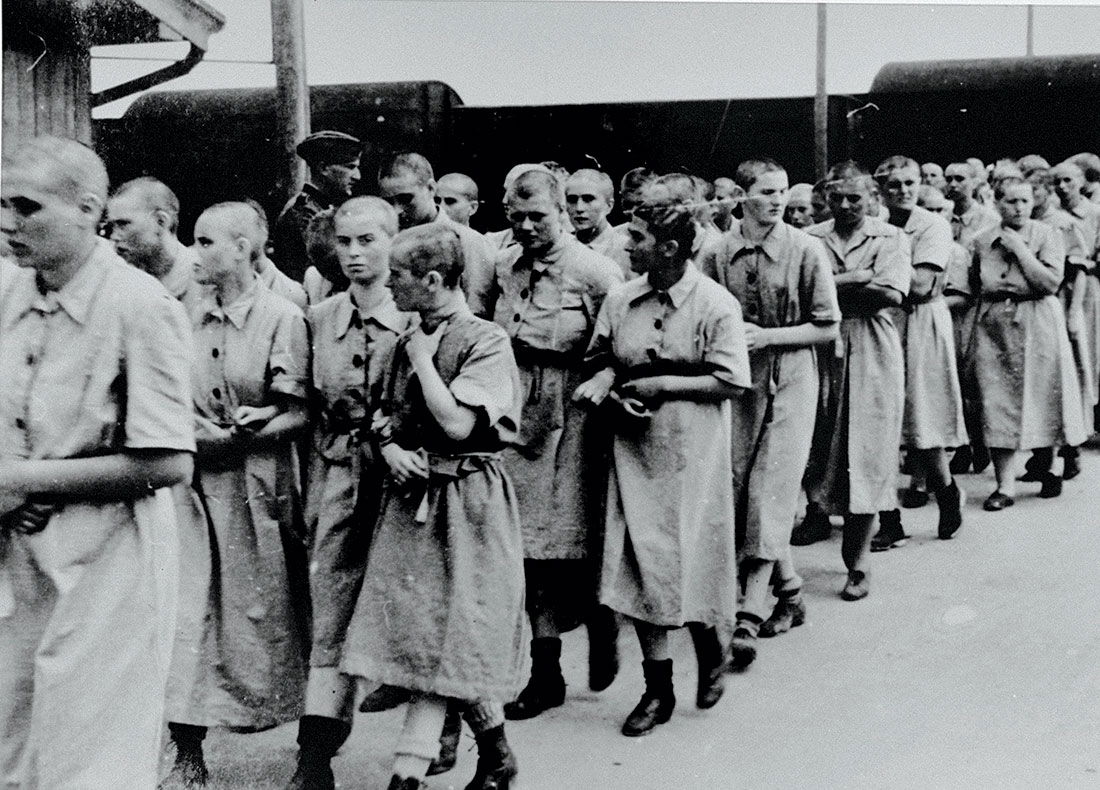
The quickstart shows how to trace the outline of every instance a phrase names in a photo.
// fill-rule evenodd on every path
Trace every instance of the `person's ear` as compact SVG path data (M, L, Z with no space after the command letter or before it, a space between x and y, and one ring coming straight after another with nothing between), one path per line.
M471 201L471 205L470 216L472 216L477 213L479 207L481 202L479 200Z
M170 229L171 224L171 220L166 211L159 209L153 212L157 226L165 230Z
M679 249L679 242L673 239L669 239L659 243L657 246L657 250L662 257L669 258L674 258Z
M431 270L422 278L422 282L431 290L436 291L443 289L443 276L438 270Z
M90 220L91 227L97 228L105 211L105 202L101 197L91 192L85 192L79 198L77 205L81 213Z

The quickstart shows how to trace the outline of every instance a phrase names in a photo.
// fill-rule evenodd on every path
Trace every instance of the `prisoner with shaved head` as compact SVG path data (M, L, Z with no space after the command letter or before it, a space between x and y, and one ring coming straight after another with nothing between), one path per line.
M553 174L533 169L517 177L505 196L506 211L517 245L508 248L497 262L490 315L509 335L520 371L525 397L520 433L504 461L515 482L524 538L527 608L533 628L531 679L515 701L505 708L509 718L530 718L562 703L566 689L560 666L561 632L584 622L590 623L590 685L597 690L609 685L617 670L614 619L595 606L596 570L588 551L594 531L600 528L593 505L602 489L597 444L589 431L587 413L569 399L581 378L580 364L607 291L624 279L617 263L585 246L565 231L566 197L561 184ZM584 181L574 183L579 195Z
M18 266L0 301L0 444L5 455L0 474L0 608L0 784L9 787L111 787L136 790L156 785L178 570L176 527L169 487L191 480L194 441L189 386L191 342L184 309L153 276L125 263L96 231L108 198L106 167L91 149L75 141L49 136L9 142L0 171L0 228Z
M805 183L799 183L792 186L789 191L787 204L784 214L784 221L795 228L804 229L815 223L812 198L813 194L813 188L811 184Z
M437 200L442 208L452 220L461 225L469 226L471 218L477 211L480 205L478 187L475 181L467 175L460 173L449 173L439 179L437 187Z
M608 221L608 216L614 206L614 186L610 177L602 171L591 169L582 169L573 173L565 182L565 195L567 212L574 229L576 238L591 249L615 261L620 266L626 278L630 275L629 258L625 251L626 236L615 231Z
M465 267L462 284L470 308L478 315L487 315L487 300L498 250L485 236L473 229L455 221L436 203L437 185L431 163L421 154L409 152L397 154L384 161L378 172L380 196L392 205L397 213L400 230L438 221L455 229L462 241L465 258Z

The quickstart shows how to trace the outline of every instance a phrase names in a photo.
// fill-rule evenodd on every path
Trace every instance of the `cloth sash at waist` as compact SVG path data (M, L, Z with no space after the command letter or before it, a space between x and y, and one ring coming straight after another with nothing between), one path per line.
M517 364L522 367L552 367L566 369L573 369L579 367L583 360L583 355L572 351L561 351L534 347L521 340L513 339L512 344L514 354Z
M414 519L419 523L426 523L428 514L430 490L434 487L441 487L471 475L499 465L502 461L502 454L498 452L479 452L448 455L442 455L421 451L428 466L428 478L412 480L404 488L404 494L409 500L420 499Z

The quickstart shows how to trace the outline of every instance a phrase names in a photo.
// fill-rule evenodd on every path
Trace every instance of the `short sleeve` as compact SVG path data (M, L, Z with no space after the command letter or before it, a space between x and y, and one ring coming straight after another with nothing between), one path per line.
M711 372L717 378L726 383L743 388L751 388L751 376L748 353L740 305L737 300L723 290L722 295L729 298L717 300L708 317L704 333L705 345L703 352L703 361L713 368Z
M613 301L606 298L598 313L594 329L585 356L585 369L587 375L592 375L609 367L614 367L615 360L613 353L611 338L612 330L611 311L613 307Z
M1035 255L1044 266L1057 274L1060 280L1064 274L1066 253L1061 234L1048 226L1038 224L1037 227L1041 230Z
M593 267L588 284L582 296L585 303L586 313L590 316L597 317L608 294L613 288L624 283L624 278L620 269L611 258L598 253L598 265Z
M912 272L910 246L907 238L902 232L884 236L875 254L873 269L872 284L897 290L904 296L909 294Z
M955 294L968 297L972 295L970 276L972 255L967 253L967 249L956 243L952 244L952 254L946 271L944 291L945 295Z
M484 332L474 343L448 388L459 403L470 408L481 411L487 416L488 425L509 432L514 432L518 429L519 401L519 375L508 335L501 329L492 324L491 329Z
M1096 261L1091 258L1086 249L1086 240L1080 227L1076 223L1068 222L1061 228L1062 237L1065 250L1066 269L1083 270L1090 272L1094 271L1096 267Z
M124 446L129 449L160 449L194 452L193 411L190 379L193 355L190 327L184 309L175 298L164 292L152 295L146 304L135 305L130 314L124 346L125 401Z
M803 249L801 265L801 285L802 317L800 321L810 321L814 323L838 323L842 317L838 302L835 282L827 254L821 242L812 238Z
M705 276L721 284L722 280L719 276L719 255L725 248L725 244L709 245L702 250L698 256L696 261L699 271Z
M912 246L912 266L929 266L940 272L946 271L952 256L952 250L954 243L951 228L947 221L934 216L922 232L911 238Z
M284 395L306 400L309 381L310 357L308 334L305 319L299 310L288 308L280 317L276 326L269 357L269 369L271 377L271 391Z

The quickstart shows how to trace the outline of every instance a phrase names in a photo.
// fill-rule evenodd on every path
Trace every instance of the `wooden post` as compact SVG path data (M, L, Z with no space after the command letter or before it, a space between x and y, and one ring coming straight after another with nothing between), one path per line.
M826 86L826 4L820 1L817 5L816 83L814 107L814 160L816 179L824 178L828 166L828 96Z
M1026 55L1030 57L1034 56L1034 6L1030 4L1026 8L1027 13L1026 18Z
M306 71L304 41L304 19L302 0L271 0L272 47L276 76L276 117L277 121L276 140L280 154L280 160L275 188L281 205L301 189L304 178L304 163L295 153L295 145L310 133L310 107Z

